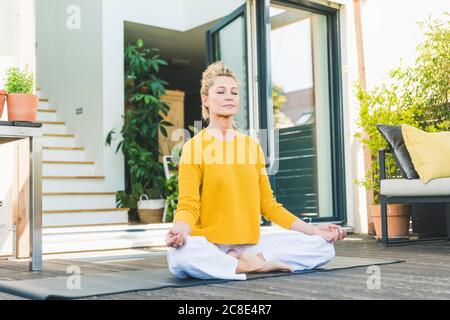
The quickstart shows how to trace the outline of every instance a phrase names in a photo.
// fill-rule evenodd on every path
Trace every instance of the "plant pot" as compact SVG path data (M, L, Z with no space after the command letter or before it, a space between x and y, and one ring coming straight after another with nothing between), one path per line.
M143 200L141 196L141 200L138 203L138 214L140 221L144 224L159 223L163 223L163 218L164 208L166 203L166 199L151 199Z
M11 93L7 95L8 111L8 121L25 121L36 122L36 117L39 97L35 95L29 94L23 94Z
M7 97L7 94L5 90L0 90L0 118L1 118L3 113L4 107L5 102Z
M409 235L410 218L411 210L411 205L403 204L391 204L387 206L388 226L388 238L407 238ZM371 214L372 220L375 226L376 235L377 239L381 239L382 235L381 218L381 205L371 205Z

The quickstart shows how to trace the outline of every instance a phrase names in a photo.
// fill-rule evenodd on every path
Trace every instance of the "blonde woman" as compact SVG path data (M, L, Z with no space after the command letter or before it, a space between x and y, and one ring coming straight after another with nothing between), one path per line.
M307 224L292 214L273 198L273 194L265 168L265 159L262 149L256 140L233 129L233 118L239 110L239 92L237 79L234 73L220 61L211 65L204 71L201 82L202 116L209 124L183 146L179 170L179 200L172 227L166 236L166 243L169 248L167 256L169 269L177 278L191 277L205 279L223 279L246 280L246 273L255 272L283 271L288 272L315 268L325 264L334 258L334 242L344 239L346 232L339 226L331 224L318 226ZM260 214L268 220L293 232L260 235Z

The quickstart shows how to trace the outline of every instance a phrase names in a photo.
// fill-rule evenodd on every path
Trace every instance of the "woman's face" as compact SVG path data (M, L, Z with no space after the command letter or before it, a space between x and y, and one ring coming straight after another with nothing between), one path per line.
M209 87L208 96L202 96L203 104L209 107L210 116L216 115L217 116L233 116L238 113L240 99L239 98L239 92L238 87L236 81L232 77L224 76L219 76L215 78L213 86Z

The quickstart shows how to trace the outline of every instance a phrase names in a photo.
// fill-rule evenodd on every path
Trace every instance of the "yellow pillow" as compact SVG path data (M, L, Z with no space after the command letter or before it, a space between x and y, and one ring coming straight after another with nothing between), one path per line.
M422 182L426 183L433 179L438 178L450 177L450 132L443 132L429 133L408 125L402 125L402 134L408 151L410 155L416 171L419 175Z

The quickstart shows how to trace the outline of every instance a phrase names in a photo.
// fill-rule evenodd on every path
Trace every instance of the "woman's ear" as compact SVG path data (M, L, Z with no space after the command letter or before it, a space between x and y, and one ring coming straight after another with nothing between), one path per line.
M207 96L203 94L201 95L202 105L205 106L207 101Z

